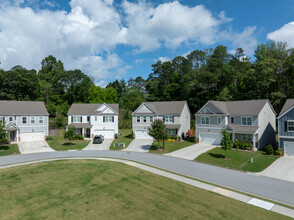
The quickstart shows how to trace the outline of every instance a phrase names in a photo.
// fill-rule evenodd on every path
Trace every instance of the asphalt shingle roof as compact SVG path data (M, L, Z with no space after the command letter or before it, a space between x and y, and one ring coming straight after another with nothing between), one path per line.
M13 115L20 115L18 116L25 115L49 115L47 110L43 102L35 101L16 101L4 100L0 100L0 115L8 115L6 116Z
M104 104L74 104L76 103L72 104L69 110L68 115L94 115L98 113L97 111L94 111L98 108ZM119 105L117 104L106 104L110 107L115 111L118 113L119 111Z
M187 102L185 101L165 101L161 102L145 102L152 110L158 114L176 114L180 115L181 114L184 107Z
M279 115L280 116L284 113L290 108L294 105L294 99L287 99Z

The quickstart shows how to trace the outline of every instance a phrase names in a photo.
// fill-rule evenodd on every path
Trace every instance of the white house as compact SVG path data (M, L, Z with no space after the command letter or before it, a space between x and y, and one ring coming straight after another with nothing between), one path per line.
M148 135L148 131L147 129L155 119L159 119L163 120L166 126L169 135L176 135L181 136L182 132L186 133L190 128L190 112L189 107L186 101L165 101L163 102L143 102L132 114L132 129L136 139L152 139L152 137Z
M4 121L5 125L4 129L8 131L8 136L11 142L21 142L36 141L45 140L45 137L48 136L48 127L49 115L45 106L43 102L27 101L14 101L0 100L0 121Z
M76 128L78 133L87 138L92 138L96 135L102 135L106 138L114 138L115 134L118 134L118 124L119 104L108 104L104 103L102 104L72 104L69 110L68 115L68 125Z

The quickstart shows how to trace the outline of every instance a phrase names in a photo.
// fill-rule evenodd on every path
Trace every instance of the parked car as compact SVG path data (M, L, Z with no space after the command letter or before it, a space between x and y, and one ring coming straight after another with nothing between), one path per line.
M93 144L101 144L103 141L102 137L98 136L95 136L93 140Z
M101 141L104 141L104 136L102 135L95 135L95 137L99 137L103 140Z

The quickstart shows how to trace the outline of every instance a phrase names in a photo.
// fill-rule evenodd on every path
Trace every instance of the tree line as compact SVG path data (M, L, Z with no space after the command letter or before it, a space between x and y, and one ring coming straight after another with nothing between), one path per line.
M209 100L229 101L236 100L269 99L277 113L280 111L286 99L294 97L294 50L287 48L286 43L270 41L266 43L258 45L254 54L254 61L248 58L241 47L232 55L224 45L217 46L213 49L195 50L186 56L178 56L171 60L164 62L158 61L152 65L151 72L146 80L140 76L126 80L116 80L110 83L104 88L94 85L93 78L78 70L65 70L62 62L50 55L41 61L41 70L28 70L18 65L8 71L0 70L0 100L39 100L44 102L51 117L62 115L66 116L68 109L72 103L120 103L120 127L131 127L131 113L144 101L166 101L187 100L193 114Z

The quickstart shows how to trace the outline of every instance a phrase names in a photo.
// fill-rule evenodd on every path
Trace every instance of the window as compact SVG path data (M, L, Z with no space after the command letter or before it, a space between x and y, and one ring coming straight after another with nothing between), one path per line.
M252 142L252 134L241 134L241 140L244 141L248 142Z
M143 116L143 122L145 122L146 124L147 120L147 116Z
M234 117L231 117L231 123L234 124Z
M294 132L294 121L287 121L287 126L288 124L287 129L288 127L287 131L292 132Z
M137 122L140 122L140 116L137 116Z
M35 124L36 122L36 117L35 116L31 116L31 124Z
M165 115L164 118L164 122L169 123L173 123L173 116L171 115Z
M114 116L103 116L103 122L107 123L110 122L114 122Z
M4 117L0 116L0 122L4 121Z
M81 118L83 117L80 116L73 116L73 123L80 123L81 122Z
M27 122L27 118L26 117L22 117L22 124L26 124Z
M217 124L221 124L222 123L222 119L219 115L217 118Z
M9 121L12 122L13 121L13 117L9 117Z
M177 135L177 129L168 129L168 135L174 136Z
M150 122L153 122L153 116L150 116Z
M241 119L241 125L244 126L252 126L252 117L250 116L242 116Z
M201 124L204 125L209 125L210 123L210 117L206 116L202 116L204 117L201 117Z
M97 121L97 116L95 116L95 121Z
M44 118L45 117L41 116L39 118L39 124L43 124L44 122Z

